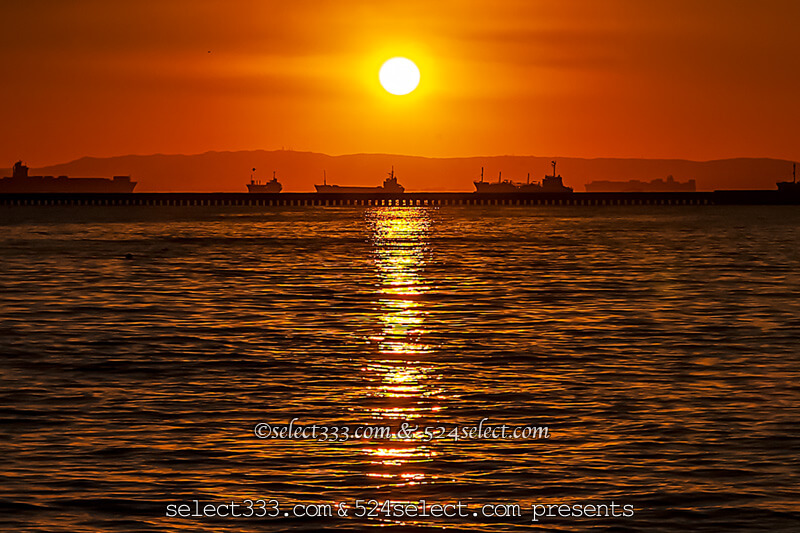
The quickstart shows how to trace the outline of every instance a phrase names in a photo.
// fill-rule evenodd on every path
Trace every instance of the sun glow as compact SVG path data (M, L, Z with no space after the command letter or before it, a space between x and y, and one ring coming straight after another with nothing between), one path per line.
M407 58L400 57L396 57L386 61L382 66L379 72L379 80L384 89L390 93L396 95L404 95L413 91L418 85L420 81L420 72L416 64Z

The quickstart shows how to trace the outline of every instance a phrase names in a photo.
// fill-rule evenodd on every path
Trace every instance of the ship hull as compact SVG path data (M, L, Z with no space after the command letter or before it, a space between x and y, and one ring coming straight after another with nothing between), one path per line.
M778 182L777 187L779 192L785 194L800 195L800 182Z
M280 184L275 185L267 184L248 184L248 193L277 193L281 192L282 188Z
M519 188L508 182L497 183L485 182L473 182L477 193L502 193L519 192Z
M358 187L331 185L315 185L316 192L321 193L369 194L380 193L402 193L404 190L389 190L381 186L369 187Z

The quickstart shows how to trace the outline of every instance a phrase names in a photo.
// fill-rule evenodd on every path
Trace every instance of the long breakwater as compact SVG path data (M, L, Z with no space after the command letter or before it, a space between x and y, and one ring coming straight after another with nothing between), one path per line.
M768 190L719 190L710 192L620 193L609 192L577 193L469 193L447 192L417 192L396 194L376 193L365 194L327 193L75 193L17 193L0 195L0 206L198 206L319 207L362 207L381 206L404 207L433 206L482 206L491 205L514 206L634 206L638 205L659 206L688 205L800 205L800 196Z

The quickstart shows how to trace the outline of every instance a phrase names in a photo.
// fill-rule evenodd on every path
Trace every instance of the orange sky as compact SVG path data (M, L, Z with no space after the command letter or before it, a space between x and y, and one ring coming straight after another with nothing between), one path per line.
M656 0L376 1L43 0L4 0L0 6L2 54L0 166L8 167L19 157L36 167L84 156L288 148L334 154L376 152L432 156L517 155L600 157L604 156L706 159L747 156L800 159L800 2L793 0ZM407 96L391 96L379 86L377 74L383 60L397 55L414 59L423 74L419 89Z

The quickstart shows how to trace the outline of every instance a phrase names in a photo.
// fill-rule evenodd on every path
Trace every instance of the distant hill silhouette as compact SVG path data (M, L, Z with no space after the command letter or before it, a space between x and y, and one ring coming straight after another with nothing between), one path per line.
M485 180L496 180L500 170L504 179L524 182L529 171L532 181L539 181L550 168L550 160L556 159L565 184L584 192L586 183L596 180L649 180L672 175L679 182L695 178L698 190L731 189L775 189L777 181L791 179L791 161L763 158L742 158L700 162L672 159L628 159L608 158L588 159L563 157L505 156L454 158L435 158L382 154L359 154L335 156L309 152L256 150L231 152L210 152L194 155L135 155L101 158L86 157L66 163L31 170L32 173L46 175L95 176L130 175L139 183L136 192L246 192L252 168L257 168L256 176L263 180L271 177L274 169L286 192L314 191L313 184L322 182L324 169L329 183L344 185L380 185L393 165L401 184L409 191L474 191L472 181L479 178L481 167L485 167ZM3 175L10 175L10 168Z

